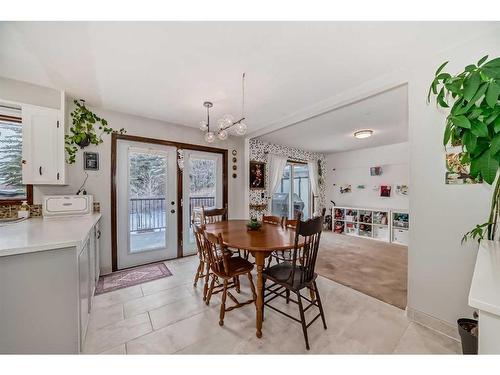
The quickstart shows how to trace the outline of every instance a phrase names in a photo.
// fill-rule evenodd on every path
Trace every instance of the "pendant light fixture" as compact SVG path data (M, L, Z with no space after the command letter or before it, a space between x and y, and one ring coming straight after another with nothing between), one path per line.
M247 133L247 125L243 122L245 119L244 111L245 101L245 73L242 74L242 103L241 116L239 120L235 121L233 115L227 114L217 121L217 130L213 130L213 126L210 122L210 110L213 106L213 103L209 101L205 101L203 104L207 111L207 119L200 122L200 130L206 133L204 137L207 143L212 143L218 139L222 141L226 140L229 136L229 130L234 129L234 134L241 136Z

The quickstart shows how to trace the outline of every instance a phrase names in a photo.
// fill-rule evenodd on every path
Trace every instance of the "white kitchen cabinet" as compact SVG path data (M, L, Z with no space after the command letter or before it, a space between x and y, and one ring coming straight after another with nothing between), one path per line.
M23 139L22 151L23 157L23 184L64 185L66 176L65 169L64 126L63 111L55 109L40 107L29 105L22 105Z
M79 288L79 306L80 324L79 328L80 332L80 343L82 347L83 345L89 320L90 310L90 261L90 240L87 240L78 257Z
M97 287L97 285L100 275L100 240L101 236L100 223L98 221L94 227L95 245L95 266L94 264L95 270L95 283Z
M92 285L91 269L96 282L99 273L96 259L99 259L99 222L101 214L96 213L79 217L47 219L34 218L18 223L0 227L0 354L77 354L83 350L89 318L89 312L94 291Z

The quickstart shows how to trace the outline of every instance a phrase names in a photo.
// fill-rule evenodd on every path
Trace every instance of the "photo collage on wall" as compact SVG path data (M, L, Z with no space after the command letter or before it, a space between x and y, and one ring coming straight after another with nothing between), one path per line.
M391 185L374 185L372 188L373 191L377 192L378 195L383 198L387 198L391 197L392 187ZM404 184L395 185L395 194L399 196L409 196L409 189L408 185ZM347 194L352 192L352 184L344 184L339 186L339 190L340 194ZM381 166L374 167L370 167L370 176L381 176L383 171ZM366 190L366 184L355 184L356 190Z

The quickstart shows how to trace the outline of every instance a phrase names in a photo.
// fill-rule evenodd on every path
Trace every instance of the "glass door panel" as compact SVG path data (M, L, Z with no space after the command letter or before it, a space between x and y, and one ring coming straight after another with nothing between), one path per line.
M129 219L130 253L136 253L165 247L167 242L165 199L167 193L167 155L156 152L145 151L138 149L130 149L129 154Z
M196 246L192 228L192 224L193 212L201 209L202 205L207 208L212 207L223 207L222 194L222 155L217 153L204 152L188 150L184 150L183 192L183 254L188 255L196 252Z
M271 205L271 211L272 215L289 217L291 219L296 217L301 211L303 220L310 218L312 200L308 166L303 164L293 163L288 163L285 168L283 175L277 190L273 195Z
M177 257L177 173L176 148L167 146L120 140L117 144L116 193L118 269L120 269Z

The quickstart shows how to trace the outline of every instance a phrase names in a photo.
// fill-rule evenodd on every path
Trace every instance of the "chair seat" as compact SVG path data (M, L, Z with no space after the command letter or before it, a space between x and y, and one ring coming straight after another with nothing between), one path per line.
M316 272L311 280L304 280L302 279L306 271L300 266L296 266L294 276L292 281L292 264L288 262L283 262L268 268L263 271L263 276L264 280L269 279L282 285L294 290L298 290L302 289L307 286L316 279L317 275Z
M221 276L231 277L250 272L254 266L251 262L241 257L237 256L233 257L227 258L228 269L228 273L224 275L218 275ZM221 265L221 269L223 269L223 265Z

